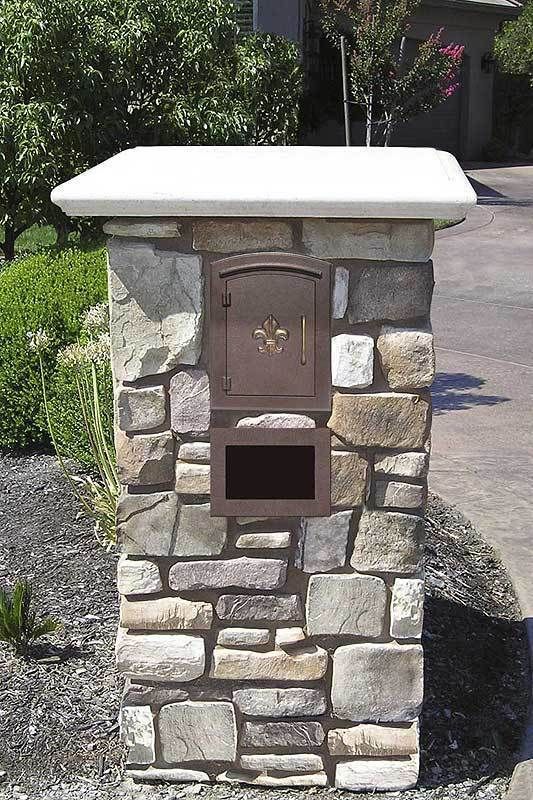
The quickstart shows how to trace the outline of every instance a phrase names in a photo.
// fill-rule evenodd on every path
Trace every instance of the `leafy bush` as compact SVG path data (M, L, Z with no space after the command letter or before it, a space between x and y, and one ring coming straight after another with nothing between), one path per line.
M0 589L0 641L4 641L12 646L16 654L26 656L28 652L29 645L37 639L56 630L60 626L58 622L49 617L38 619L36 613L32 607L32 586L27 580L17 581L12 594Z
M42 355L46 385L51 385L58 351L78 339L84 313L88 308L107 299L106 267L103 251L84 252L70 248L57 255L44 253L24 258L12 263L0 273L0 447L23 447L48 441L39 368L39 354L31 347L30 334L38 332L47 339L47 346Z
M287 143L295 130L295 112L300 90L298 50L293 44L270 36L239 37L235 0L46 0L0 0L0 224L5 228L1 246L7 259L13 258L15 239L34 222L49 222L61 232L71 223L49 200L50 189L78 172L128 147L146 145Z

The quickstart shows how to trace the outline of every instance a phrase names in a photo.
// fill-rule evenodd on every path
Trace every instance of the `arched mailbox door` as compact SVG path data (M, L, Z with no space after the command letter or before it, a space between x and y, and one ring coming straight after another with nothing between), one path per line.
M269 409L330 410L330 265L326 262L305 256L263 253L226 258L211 264L211 343L212 409Z

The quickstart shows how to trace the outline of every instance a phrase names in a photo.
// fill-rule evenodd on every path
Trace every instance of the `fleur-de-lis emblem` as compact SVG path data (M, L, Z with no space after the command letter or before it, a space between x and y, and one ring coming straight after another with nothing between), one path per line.
M282 341L287 341L289 337L289 332L285 328L281 328L276 318L271 313L264 321L262 326L255 329L252 334L253 338L262 341L258 348L258 352L271 355L282 353L284 348L280 343Z

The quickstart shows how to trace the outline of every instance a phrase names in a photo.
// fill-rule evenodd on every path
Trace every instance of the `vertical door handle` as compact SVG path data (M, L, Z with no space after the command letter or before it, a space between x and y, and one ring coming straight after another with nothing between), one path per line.
M301 364L305 366L307 362L306 351L306 316L301 314Z

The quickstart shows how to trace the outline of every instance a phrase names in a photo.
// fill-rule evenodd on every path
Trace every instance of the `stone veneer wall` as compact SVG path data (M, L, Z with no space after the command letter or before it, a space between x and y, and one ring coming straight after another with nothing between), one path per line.
M430 401L428 391L435 369L429 314L433 284L432 266L433 226L432 221L225 220L117 219L108 223L113 367L115 375L118 467L124 491L118 508L120 624L116 650L118 669L128 677L120 719L130 775L144 779L185 780L235 780L265 786L336 786L350 790L403 789L416 783L418 772L418 721L423 691L423 656L420 641L423 611L423 516L429 455ZM205 271L212 256L264 250L304 253L329 260L333 264L332 323L332 511L330 518L253 519L211 518L209 504L210 418ZM260 413L235 415L230 424L292 427L314 425L318 415Z

